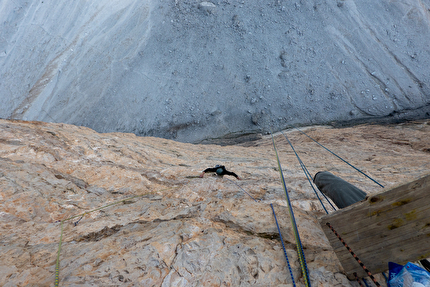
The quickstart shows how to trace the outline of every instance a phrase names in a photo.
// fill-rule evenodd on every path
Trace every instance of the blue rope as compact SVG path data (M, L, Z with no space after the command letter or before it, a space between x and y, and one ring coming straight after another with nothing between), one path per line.
M82 219L85 215L87 213L84 213L79 219L78 221L74 222L74 226L77 226L78 224Z
M290 199L288 193L286 186L285 179L283 173L282 168L274 139L273 133L271 132L272 141L275 152L279 170L282 182L284 191L285 192L288 204L288 208L293 229L295 238L296 244L299 260L304 278L305 284L306 287L311 286L310 280L309 278L309 274L303 249L294 214Z
M287 263L290 274L292 280L293 286L294 287L296 286L294 278L286 250L282 236L280 229L275 212L274 208L272 203L270 203L275 220L278 231L282 245L284 253ZM251 198L256 202L259 202L247 192L239 185L235 182L227 178L226 179L233 183L237 186ZM301 243L300 244L301 251L304 259L304 254L303 249ZM308 273L307 266L306 268L306 273Z
M282 135L285 137L295 154L309 182L309 183L317 197L320 202L326 213L327 215L328 213L328 212L319 196L312 183L310 179L312 177L306 167L302 160L300 158L294 147L286 135L281 131ZM320 191L321 193L334 210L336 210L336 209L328 199L325 194Z
M366 287L369 287L368 283L366 282L365 278L362 278L362 280Z
M290 262L288 259L287 251L285 248L284 241L282 237L281 230L279 227L278 220L276 217L275 209L273 208L273 204L269 204L272 209L273 215L275 218L276 226L278 229L279 236L281 240L282 245L282 249L284 250L285 259L287 260L288 270L290 271L291 279L293 283L293 287L296 287L296 283L294 280L293 271L291 268ZM239 185L235 182L228 178L224 178L227 179L236 185L251 198L256 202L259 202L247 192ZM300 243L300 247L304 257L303 249Z
M270 203L275 220L278 231L283 249L284 253L287 263L290 274L292 280L293 286L294 287L296 286L293 274L289 261L288 257L284 243L280 229L275 212L273 205ZM247 192L239 185L235 182L227 178L226 179L233 183L237 186L251 198L256 202L259 202ZM301 250L304 256L303 250L301 246Z
M321 203L321 201L316 190L315 190L314 186L312 182L312 176L308 170L307 169L303 162L300 160L302 168L303 169L304 169L306 175L309 183L317 197L320 201ZM331 202L324 193L322 193L320 189L317 187L320 192L326 200L330 205L335 212L336 210L336 209ZM327 209L326 211L324 204L323 206L324 208L327 214L328 214Z
M270 203L277 227L280 238L282 245L284 253L287 263L290 274L292 280L293 286L294 287L296 286L293 274L289 261L288 257L284 243L279 225L277 219L274 208L272 203Z
M383 277L384 277L387 284L388 284L388 279L387 275L383 272L382 273Z
M298 128L293 125L293 127L309 138L316 143L322 147L326 150L331 153L339 159L341 160L357 171L364 175L366 177L371 180L377 184L381 187L384 188L384 186L360 170L333 152L329 149L324 146L314 139Z

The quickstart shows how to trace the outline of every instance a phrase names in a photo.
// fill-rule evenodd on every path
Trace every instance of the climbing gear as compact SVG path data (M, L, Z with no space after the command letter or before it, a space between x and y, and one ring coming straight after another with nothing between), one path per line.
M358 283L360 286L360 287L364 287L361 282L356 272L353 273L353 274L355 278L355 279Z
M294 287L296 286L294 278L291 267L289 261L288 257L284 243L279 225L277 219L275 211L272 202L270 205L272 209L272 210L275 220L278 231L282 245L284 253L287 263L290 274L292 280L293 286Z
M62 242L63 230L63 222L65 221L61 221L61 229L59 245L57 253L56 267L55 272L55 287L58 287L59 283L59 269L60 255Z
M327 171L321 171L316 174L314 178L314 182L320 191L331 199L338 208L344 208L353 204L361 201L365 199L367 194L359 188L340 178Z
M336 154L329 149L324 146L314 139L298 128L293 125L292 125L293 127L303 134L323 148L347 164L351 167L362 174L366 177L371 180L378 185L383 188L384 188L384 186L374 179L366 174L362 171L351 164L345 160L341 157Z
M256 202L258 201L247 192L239 185L235 182L230 179L226 178L224 179L226 179L233 183L237 186L251 198Z
M86 214L85 212L78 221L74 222L74 226L77 226L78 224Z
M296 286L294 278L286 250L282 236L279 225L277 219L275 211L272 203L270 203L274 217L277 227L284 253L284 255L286 259L288 267L292 281L294 287ZM239 185L235 182L227 178L226 179L233 183L237 186L244 192L252 199L256 202L259 202L247 192ZM301 252L303 252L302 246L301 248ZM309 285L305 285L308 286L310 286L310 282ZM303 253L303 257L304 259L304 255ZM306 269L307 271L307 266Z
M223 172L223 168L219 165L217 165L215 166L216 170L216 174L220 176L221 176Z
M360 265L364 270L366 273L372 280L377 286L381 286L364 264L361 261L357 256L346 243L335 230L329 222L326 223L326 224L333 232L341 242L347 249Z
M296 156L308 180L308 181L314 192L321 204L326 213L327 215L328 213L328 212L319 196L312 183L311 179L312 177L310 173L303 162L300 158L294 147L288 137L281 131L282 134L286 139ZM325 194L320 191L321 193L329 204L330 204L334 211L335 210L336 212L336 209L328 199Z
M55 273L55 282L54 286L57 287L59 286L59 274L60 260L60 256L62 244L63 230L63 226L64 222L81 216L81 217L78 221L74 223L75 227L83 217L87 214L103 209L122 202L125 202L132 199L144 196L145 194L144 195L140 195L134 196L118 201L109 204L84 213L82 214L76 215L66 219L60 221L61 223L61 228L59 244L57 254L56 264Z
M284 191L286 195L290 217L293 229L297 250L300 264L305 283L305 286L311 286L310 283L309 274L303 250L303 247L300 238L295 219L291 203L286 186L285 180L283 174L281 165L276 146L273 134L270 130L273 146L275 151L279 170L283 186Z

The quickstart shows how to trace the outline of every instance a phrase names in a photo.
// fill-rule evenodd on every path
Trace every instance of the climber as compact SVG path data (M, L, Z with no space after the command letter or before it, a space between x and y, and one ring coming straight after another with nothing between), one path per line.
M200 176L202 178L203 178L205 173L210 172L215 172L218 176L222 177L225 175L230 175L235 177L239 180L241 180L238 175L233 172L227 171L225 167L225 166L216 165L214 168L208 168L203 171Z
M360 201L366 199L366 193L358 188L338 177L334 175L327 171L322 171L315 174L313 181L321 192L326 195L334 202L337 207L341 209Z

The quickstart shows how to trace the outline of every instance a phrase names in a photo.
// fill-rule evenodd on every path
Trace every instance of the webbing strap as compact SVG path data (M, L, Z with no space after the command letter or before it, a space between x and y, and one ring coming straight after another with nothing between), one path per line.
M288 208L293 229L299 260L306 287L311 286L310 283L309 274L302 246L299 234L294 215L291 203L286 186L285 180L283 174L282 169L277 150L273 135L271 132L272 141L276 155L279 170L282 181L284 192L285 192L288 204Z

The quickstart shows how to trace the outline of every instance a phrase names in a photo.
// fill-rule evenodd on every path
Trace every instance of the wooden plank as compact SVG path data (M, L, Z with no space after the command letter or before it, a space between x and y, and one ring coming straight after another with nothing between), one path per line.
M376 274L387 270L389 261L404 264L408 262L430 257L430 174L415 181L389 189L385 189L381 193L371 196L365 201L352 205L321 218L320 223L349 279L354 279L353 273L357 272L359 278L367 276L362 268L325 223L329 222L337 232L372 273Z

